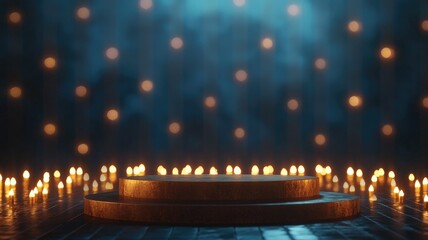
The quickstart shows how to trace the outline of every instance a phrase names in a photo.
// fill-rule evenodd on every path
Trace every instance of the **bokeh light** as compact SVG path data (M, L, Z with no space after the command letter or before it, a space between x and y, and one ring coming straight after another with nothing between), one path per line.
M241 7L245 5L246 1L247 0L233 0L234 5L238 7Z
M55 68L57 63L56 64L56 60L55 58L50 56L51 57L46 57L43 62L44 66L49 69L51 69Z
M113 60L117 59L119 55L119 52L117 48L113 47L109 47L105 52L105 54L108 59Z
M171 122L169 125L168 129L170 133L175 135L177 134L181 131L181 127L179 123L177 122Z
M87 96L88 91L86 86L82 85L78 85L75 89L75 95L78 97L82 98Z
M9 21L14 24L17 24L21 22L22 18L21 14L19 12L15 11L13 12L11 12L8 17Z
M140 87L141 91L146 92L151 92L153 89L154 85L152 81L147 79L142 81L141 80Z
M237 139L241 139L244 138L246 133L245 134L245 130L241 127L239 127L234 130L234 135Z
M153 6L153 1L151 0L140 0L139 3L139 5L142 9L147 10L151 9Z
M84 20L88 19L90 16L90 11L88 7L81 7L77 9L76 14L76 15L79 19Z
M89 148L88 144L84 143L81 143L77 145L77 152L83 155L87 154L89 152Z
M362 98L360 96L354 95L349 97L348 102L349 106L353 108L357 108L361 106L362 104Z
M171 39L170 44L172 48L177 50L182 48L183 46L183 40L179 37L175 37Z
M273 46L273 40L271 38L265 37L267 38L263 38L261 42L262 49L263 48L267 50L271 49Z
M382 132L385 136L389 136L393 134L393 126L390 124L386 124L382 126Z
M326 142L326 138L324 134L317 134L314 139L315 143L320 146L324 145Z
M290 99L287 103L287 105L288 109L292 111L296 111L299 107L299 102L295 99Z
M119 117L119 112L118 110L113 108L114 109L111 109L107 110L106 115L107 119L111 121L117 121Z
M56 131L56 127L55 124L51 123L47 123L45 124L43 129L45 134L49 136L55 135Z
M319 58L315 60L314 64L315 68L319 70L323 70L327 67L327 63L325 59L323 58Z
M299 14L300 10L299 6L295 4L292 4L287 7L287 11L290 16L297 16Z
M21 87L17 86L12 86L14 87L9 88L9 91L8 92L10 97L16 99L20 98L22 95L22 91Z
M422 30L427 31L428 31L428 20L423 20L421 24L421 26Z
M211 96L207 96L204 100L204 105L208 108L214 108L216 105L216 101L215 97Z
M394 50L392 48L388 47L383 47L380 51L380 56L384 59L390 59L394 57Z
M424 108L428 108L428 97L424 97L422 100L422 105Z
M361 29L361 23L357 21L353 20L354 21L350 21L348 24L348 30L351 32L356 33L360 31Z
M242 82L246 81L248 76L246 71L241 69L239 71L238 69L235 73L235 79L240 82Z

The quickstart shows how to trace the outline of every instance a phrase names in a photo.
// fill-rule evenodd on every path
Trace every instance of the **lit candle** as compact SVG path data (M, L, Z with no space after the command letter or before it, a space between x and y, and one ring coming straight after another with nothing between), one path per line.
M298 174L302 176L305 174L305 169L303 165L299 165L298 170Z
M218 171L217 170L213 165L210 169L210 175L218 175Z
M316 175L317 174L321 174L321 173L323 169L322 165L318 164L317 164L315 168Z
M15 193L13 189L10 189L9 193L8 191L8 196L11 203L15 202L14 201L14 197Z
M268 166L264 166L262 170L263 171L263 175L269 175L269 171Z
M31 190L29 194L29 199L30 203L33 203L34 202L35 194L33 190Z
M377 200L377 198L375 194L373 194L369 197L369 201L372 202L378 201Z
M349 186L350 185L346 182L344 182L343 186L344 192L348 192Z
M94 192L97 192L98 190L98 184L96 180L94 180L92 184L92 188Z
M194 172L195 175L202 175L204 171L204 170L202 166L200 166L196 168Z
M127 176L131 176L133 174L133 170L132 167L128 166L130 167L127 167L126 172Z
M11 185L11 181L9 177L8 176L5 180L5 183L4 183L6 187L9 187Z
M235 166L233 170L233 173L236 175L240 175L241 174L241 170L239 166Z
M290 172L289 170L290 174L291 175L296 175L297 173L297 167L294 165L293 164L290 168Z
M3 179L1 173L0 175L0 183L2 180Z
M40 179L37 183L37 186L40 190L43 186L43 184L41 180Z
M356 174L357 177L361 178L363 175L363 173L361 169L357 169Z
M90 177L88 173L86 173L83 175L83 179L85 182L89 181Z
M46 196L48 193L48 189L47 188L43 188L42 193L43 196Z
M338 179L337 175L334 175L332 179L333 184L334 183L338 183L339 179Z
M418 181L420 180L416 180L414 186L415 188L419 189L421 186L420 182Z
M108 169L107 171L107 166L103 165L101 168L101 173L107 173Z
M140 174L144 175L145 173L145 171L146 169L144 164L140 164L138 167Z
M68 185L72 183L72 179L71 176L69 176L66 178L66 182Z
M286 168L282 168L280 174L283 176L287 176L288 174L287 169Z
M400 190L399 195L399 201L400 203L404 203L404 194L403 190Z
M117 169L115 165L110 165L109 170L110 173L116 173L117 171Z
M166 175L167 173L166 167L165 169L162 165L159 165L157 169L158 176L159 175Z
M425 210L428 210L428 195L425 195L424 198L424 206Z
M374 174L371 178L372 183L376 183L378 181L378 177L375 175Z
M377 177L383 177L385 174L385 172L383 168L381 168L383 167L379 168L378 172L379 170L379 176Z
M10 185L13 187L15 187L17 183L16 179L13 177L10 179Z
M253 165L251 169L251 175L258 175L259 173L259 167L257 165Z
M413 182L415 179L415 177L413 173L410 173L408 177L409 181Z
M229 164L226 168L226 173L227 175L231 175L233 172L233 167L230 165Z
M192 169L190 165L186 165L182 170L181 174L183 175L187 175L191 174L192 170Z
M140 168L137 166L136 165L133 169L133 175L136 176L140 175Z
M400 191L398 187L396 187L398 186L394 187L393 193L394 191L394 197L395 199L399 199L399 193Z
M366 190L365 189L365 186L366 184L364 179L362 177L359 183L361 192L362 191Z
M347 170L347 175L349 176L353 176L354 174L354 169L352 167L348 167Z
M373 194L374 190L374 189L373 185L370 185L368 189L369 193L369 196Z
M356 192L355 191L355 189L354 185L351 185L349 188L349 192L352 193Z
M100 177L100 182L105 182L106 180L106 178L105 174L101 174Z
M45 172L43 175L43 178L45 178L49 179L50 177L50 176L49 172Z
M59 171L57 169L54 173L54 177L57 179L60 178L61 175Z
M107 182L105 186L105 189L108 190L112 190L113 188L113 184L109 182Z
M80 167L78 167L76 171L76 173L79 177L80 176L83 174L83 169Z
M325 174L330 175L332 172L332 170L330 166L326 166L323 170L324 170Z
M28 170L25 170L23 173L23 178L27 180L28 179L30 178L30 174Z
M394 171L389 171L388 176L388 177L392 179L395 178L395 174Z
M62 181L61 180L58 184L58 189L63 189L64 187L64 185ZM71 183L71 182L70 181L70 183Z
M35 195L36 196L37 196L39 192L37 187L36 186L33 190L33 191Z
M179 171L177 167L174 167L172 171L172 175L179 175Z
M89 190L89 187L87 183L85 183L83 189L83 190L86 194Z
M71 167L69 171L70 175L75 175L76 174L76 170L75 167Z
M274 169L272 165L268 165L267 168L267 170L270 176L271 175L274 173Z

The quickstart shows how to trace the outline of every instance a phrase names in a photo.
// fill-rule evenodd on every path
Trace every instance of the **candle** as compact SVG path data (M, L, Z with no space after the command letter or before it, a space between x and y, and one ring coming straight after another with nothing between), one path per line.
M96 180L94 180L92 184L92 186L93 192L97 192L98 190L98 184Z
M354 185L351 185L349 188L349 192L352 193L356 192L355 191L355 189Z
M346 182L344 182L343 186L344 192L347 192L349 187L349 184Z
M101 173L107 173L107 168L104 164L101 168Z
M64 187L64 185L62 181L61 180L58 184L58 189L63 189Z
M375 194L373 194L369 197L369 201L372 202L378 201L377 200L377 198Z
M287 176L288 174L287 169L286 168L282 168L280 172L281 175L283 176Z
M395 178L395 174L394 171L389 171L388 176L388 177L392 179Z
M31 190L29 194L29 199L30 203L34 203L35 194L33 190Z
M257 165L253 165L251 169L251 175L258 175L259 173L259 167Z
M0 183L2 180L3 179L1 173L0 175Z
M138 167L140 174L144 175L145 173L145 171L146 169L144 164L140 164Z
M332 179L333 184L334 183L338 183L339 180L338 179L337 175L334 175Z
M226 168L226 173L227 175L231 175L233 172L233 167L230 165L229 164Z
M290 172L289 170L290 174L291 175L296 175L297 173L297 167L294 165L293 164L290 168Z
M409 181L411 181L411 182L415 180L415 177L413 173L410 173L408 177Z
M347 170L347 175L349 176L353 176L354 174L354 169L352 167L348 167Z
M165 169L162 165L159 165L157 169L158 176L159 175L166 175L167 173L166 167Z
M404 203L404 194L403 190L400 190L399 195L399 201L400 203Z
M172 171L172 175L179 175L179 171L177 167L174 167Z
M101 174L100 177L100 182L105 182L106 180L106 178L105 174Z
M13 177L10 179L10 185L13 187L15 187L17 183L16 179Z
M416 180L414 186L414 187L419 189L421 186L421 185L419 181L420 180Z
M83 169L80 167L78 167L76 171L76 174L80 176L83 174Z
M35 195L36 196L37 196L39 192L37 187L36 186L33 190L33 191Z
M43 188L42 193L43 196L46 196L48 193L48 189L47 188Z
M14 201L14 197L15 193L13 189L10 189L9 193L8 191L8 196L11 203L15 202Z
M110 173L116 173L117 171L117 170L116 166L112 165L110 165L109 170Z
M89 187L87 183L85 183L83 189L83 190L86 194L89 190Z
M30 174L28 170L25 170L23 173L23 178L25 179L29 179L30 178Z
M59 171L57 169L54 173L54 177L57 179L60 178L61 175Z
M218 171L217 170L213 165L210 169L210 175L218 175Z
M88 173L86 173L83 175L83 179L85 182L89 181L90 177Z
M199 166L195 169L194 174L197 175L202 175L204 171L203 167L201 166Z
M325 172L324 176L325 174L330 175L332 172L332 170L330 166L326 166L323 170L325 170L321 172Z
M241 170L239 166L235 166L233 170L233 173L236 175L240 175L241 174Z
M323 169L322 165L318 164L317 164L315 168L316 175L317 174L322 174L320 173L324 170Z
M136 165L133 169L133 175L136 176L140 175L140 168L137 166Z
M131 176L133 174L133 170L132 167L128 166L126 169L126 174L127 176Z
M68 185L72 184L73 181L72 180L71 176L69 176L66 178L66 182Z
M368 189L369 193L369 197L370 196L373 194L374 190L374 189L373 185L370 185Z
M392 179L390 184L393 189L396 185L396 183L395 179Z
M183 175L187 175L191 174L192 170L191 166L190 165L186 165L182 170L181 174ZM232 168L230 165L227 167L230 167L230 175L232 171Z
M356 174L356 176L360 178L361 177L363 176L363 173L361 169L357 169Z
M305 169L303 165L299 165L298 170L299 175L303 176L305 172Z
M425 195L424 198L424 206L425 210L428 210L428 195Z
M40 190L43 186L43 184L41 180L38 180L37 185L37 186Z
M383 167L379 168L378 172L379 176L377 177L383 177L385 174L385 172L383 168L381 168Z
M373 175L371 178L372 183L376 183L378 179L376 175Z
M69 171L70 175L75 175L76 173L76 169L73 167L71 167Z

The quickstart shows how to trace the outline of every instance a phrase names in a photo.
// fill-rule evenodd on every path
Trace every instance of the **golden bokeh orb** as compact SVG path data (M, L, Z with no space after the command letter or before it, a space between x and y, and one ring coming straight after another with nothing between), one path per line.
M168 129L171 134L177 134L181 131L181 127L179 123L177 122L172 122L171 124L170 122Z
M382 133L386 136L391 136L393 133L393 126L390 124L386 124L382 126Z
M316 69L320 70L324 70L326 68L327 64L326 60L323 58L319 58L315 60L314 65Z
M75 94L77 97L81 97L82 98L86 96L87 96L88 90L86 89L88 88L82 85L80 85L76 87L75 90Z
M21 14L19 12L15 11L13 12L11 12L8 17L9 21L14 24L17 24L21 22L22 18Z
M380 56L384 59L390 59L394 57L394 50L392 48L388 47L383 47L380 52Z
M267 38L263 38L261 42L262 49L263 48L267 50L272 48L273 46L273 40L271 38L265 37Z
M89 152L89 148L88 144L84 143L81 143L77 145L77 152L83 155L88 153Z
M314 139L315 143L320 146L324 145L326 142L326 138L324 134L317 134Z
M349 31L354 33L359 32L361 28L361 24L357 21L353 20L354 21L350 21L348 24L348 29Z
M287 11L290 16L297 16L299 14L300 10L299 6L295 4L292 4L287 7Z
M9 96L12 98L17 99L21 97L22 95L22 91L21 87L17 86L14 86L10 88L8 92L9 92Z
M211 96L207 96L204 100L204 105L208 108L214 108L216 105L216 101L215 97Z
M241 127L239 127L235 129L234 132L234 136L239 139L241 139L245 137L245 130Z
M235 73L235 79L240 82L243 82L247 80L248 75L246 71L241 69L242 70L237 70Z
M181 49L183 46L183 40L179 37L175 37L171 39L170 44L173 49Z
M425 96L422 100L422 105L424 108L428 108L428 95L426 98Z
M43 129L45 134L49 136L55 135L56 131L56 127L55 124L51 123L47 123L45 124Z
M77 9L76 14L76 15L79 19L84 20L88 19L90 16L90 9L87 7L81 7Z
M113 121L117 121L119 117L119 111L116 109L110 109L106 112L106 116L108 120Z
M428 20L424 20L423 22L422 20L421 26L422 30L427 31L428 31Z
M142 9L147 10L151 9L153 6L153 1L151 0L140 0L139 4Z
M152 90L154 86L153 82L150 80L146 80L148 79L141 81L140 85L140 89L144 92L148 92L152 91Z
M106 57L111 60L114 60L118 58L119 54L119 53L118 49L114 47L109 47L111 48L108 48L105 52Z
M349 106L353 108L357 108L361 106L362 104L362 98L359 96L355 95L348 97L348 102Z
M298 100L294 99L290 99L287 103L287 106L289 110L294 111L298 109L299 108L299 104Z
M51 69L55 68L57 63L56 64L56 59L53 57L46 57L43 62L44 66L49 69Z

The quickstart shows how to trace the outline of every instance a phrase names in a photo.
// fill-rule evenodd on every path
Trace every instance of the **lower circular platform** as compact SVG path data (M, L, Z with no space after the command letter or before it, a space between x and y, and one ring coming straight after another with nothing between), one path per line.
M270 175L168 175L164 176L151 175L147 176L119 178L119 195L124 197L148 200L175 201L234 202L281 202L314 199L319 197L319 178L311 176L292 176Z
M347 219L357 216L360 210L359 199L357 196L347 194L331 192L320 192L320 198L316 199L290 202L262 203L226 203L219 204L195 202L180 203L149 201L145 201L120 197L117 191L92 195L86 195L84 202L84 213L90 216L107 219L116 220L139 222L150 224L193 225L272 225L306 223Z

